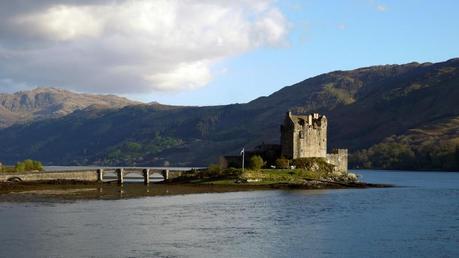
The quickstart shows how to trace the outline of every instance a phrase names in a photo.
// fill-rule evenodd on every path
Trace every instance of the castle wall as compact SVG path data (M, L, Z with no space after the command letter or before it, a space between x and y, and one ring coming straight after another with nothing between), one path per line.
M294 141L294 126L293 122L288 114L284 121L284 123L281 127L281 155L286 158L291 159L295 158L294 157L294 148L295 150Z
M297 158L304 157L321 157L325 158L327 153L327 122L325 117L317 118L312 118L312 114L307 117L309 121L303 125L296 125L295 132L296 152L294 156Z
M325 116L319 116L319 114L301 115L293 115L289 112L285 118L284 123L281 127L281 137L282 155L287 158L293 159L307 157L326 157L327 149L327 120Z
M348 165L348 150L346 149L335 149L330 153L326 155L326 158L327 162L336 166L336 170L341 171L347 171Z
M347 171L348 161L348 154L347 149L341 149L333 150L331 154L327 154L327 127L328 125L327 118L316 113L308 115L293 115L288 111L281 129L281 155L288 159L305 158L317 157L326 159L328 163L335 165L337 170L342 171Z

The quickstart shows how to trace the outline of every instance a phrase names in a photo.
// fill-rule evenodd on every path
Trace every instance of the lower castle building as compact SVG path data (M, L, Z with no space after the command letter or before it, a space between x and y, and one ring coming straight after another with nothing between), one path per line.
M290 112L288 112L281 127L281 155L288 159L307 158L317 157L326 159L328 163L335 165L336 169L342 171L347 171L348 163L348 153L347 149L334 149L331 153L327 153L327 120L326 116L315 113L307 115L294 115Z

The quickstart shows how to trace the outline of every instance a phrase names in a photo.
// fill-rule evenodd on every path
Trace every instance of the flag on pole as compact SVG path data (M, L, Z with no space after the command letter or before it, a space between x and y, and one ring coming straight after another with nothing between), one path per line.
M246 148L243 148L240 153L240 155L242 155L246 152L245 151L244 149Z

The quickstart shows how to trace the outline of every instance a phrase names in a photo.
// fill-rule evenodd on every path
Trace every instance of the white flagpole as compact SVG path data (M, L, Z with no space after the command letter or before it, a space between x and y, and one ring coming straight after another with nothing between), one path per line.
M245 162L245 150L243 147L242 152L242 172L244 172Z

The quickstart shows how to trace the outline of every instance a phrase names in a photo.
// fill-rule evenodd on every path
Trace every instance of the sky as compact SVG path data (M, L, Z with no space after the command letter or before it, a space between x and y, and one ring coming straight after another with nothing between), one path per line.
M145 102L155 101L166 104L183 105L215 105L247 102L261 96L266 96L284 87L323 73L338 70L348 70L372 65L397 64L412 62L440 62L459 56L459 20L457 16L459 1L453 0L379 0L169 0L30 0L0 1L0 92L12 92L40 87L57 87L79 92L102 94L114 94Z

